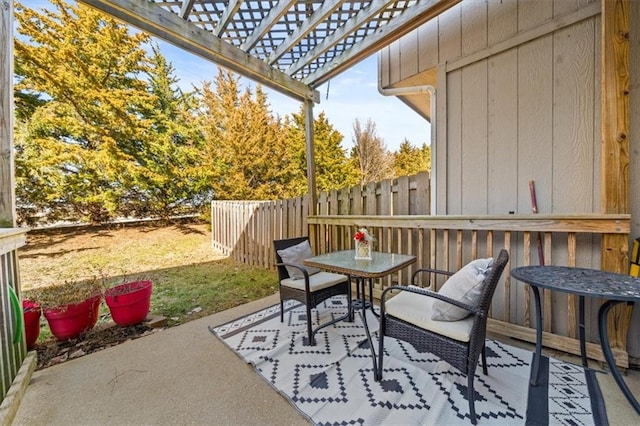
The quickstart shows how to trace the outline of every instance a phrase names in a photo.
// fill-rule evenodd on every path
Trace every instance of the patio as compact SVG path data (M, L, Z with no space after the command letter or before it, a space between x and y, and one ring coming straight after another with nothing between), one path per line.
M102 424L201 424L205 423L234 424L309 424L302 416L249 366L210 333L208 326L221 324L279 302L275 295L264 299L207 317L37 372L33 376L14 421L15 425ZM598 378L605 398L610 425L635 424L637 417L609 374L599 374ZM625 378L633 392L640 392L640 371L630 370ZM532 349L531 345L509 339L509 344ZM562 358L566 356L553 351L553 357Z
M345 58L320 64L311 63L317 58L312 50L299 81L296 64L281 65L293 74L276 70L240 48L219 43L219 35L228 29L237 31L227 18L234 14L219 11L220 23L214 35L187 20L196 2L154 2L174 11L152 10L152 3L141 0L82 0L118 18L230 68L303 102L308 119L313 118L313 103L319 99L318 85L366 55L378 50L434 17L421 40L438 40L439 45L428 46L430 74L418 67L418 59L427 57L409 42L381 52L381 88L400 87L416 79L436 86L440 101L430 97L429 106L438 108L439 133L432 132L434 155L433 186L418 202L431 201L435 219L466 220L473 225L454 223L428 227L409 217L376 215L363 205L347 219L333 217L333 211L317 212L312 132L307 132L309 200L305 205L305 229L315 238L331 235L315 244L322 252L333 249L355 220L386 229L388 242L419 246L417 254L433 263L461 262L463 257L483 250L490 254L495 244L513 245L514 258L531 263L535 235L542 235L545 258L554 263L593 266L608 270L626 271L628 240L637 232L638 190L637 152L630 143L637 144L637 93L626 89L637 82L637 48L614 49L618 35L636 41L639 10L634 1L590 2L566 11L571 2L549 2L549 16L527 12L534 2L523 2L522 10L512 7L519 2L505 2L504 10L474 7L486 3L450 0L423 2L416 21L396 18L390 31L379 31L356 52L345 48ZM143 424L198 423L212 419L227 423L306 423L304 419L208 331L210 327L276 302L271 298L92 355L35 374L20 407L15 424L54 424L81 423ZM502 335L529 335L528 296L508 280L494 316L513 325ZM608 375L600 377L611 424L635 424L638 418ZM561 337L559 348L575 348L575 300L569 298L544 329ZM15 222L12 155L3 156L0 212ZM542 203L550 213L533 219L526 184L529 179L543 184ZM251 50L285 10L271 12L265 26L250 28L241 47ZM14 229L16 245L9 247L5 260L19 289L15 248L24 243L23 231ZM0 135L3 150L13 150L12 116L7 111ZM596 232L575 224L575 214L590 216L581 220L621 221L623 226L605 224ZM625 328L621 351L637 356L638 332L630 332L627 346ZM11 87L12 71L9 65L0 68L2 88ZM20 347L10 354L12 374L25 356ZM640 392L639 372L633 370L627 378L632 392ZM9 46L11 24L0 25L0 38ZM587 70L573 87L573 63ZM463 171L480 170L483 179L463 178ZM515 26L511 32L493 24L497 18ZM478 215L489 224L498 219L500 226L479 227ZM575 40L587 41L588 50L577 52ZM427 254L440 252L437 245L445 247L443 261ZM292 33L286 46L292 47L302 34ZM538 222L550 219L554 224L541 228ZM435 28L441 28L438 38L427 35ZM11 7L1 17L11 23ZM11 96L3 96L3 105L11 105ZM576 119L572 112L583 111L585 116ZM321 47L333 46L332 36ZM524 77L539 74L539 82ZM401 62L400 58L413 58L412 63ZM561 247L552 235L561 235ZM577 234L594 232L585 239ZM0 53L13 54L7 46ZM261 256L268 264L273 256Z

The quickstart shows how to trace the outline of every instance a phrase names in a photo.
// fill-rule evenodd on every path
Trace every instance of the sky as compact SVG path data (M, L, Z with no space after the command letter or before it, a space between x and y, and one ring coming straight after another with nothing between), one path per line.
M353 124L357 118L364 127L369 118L375 123L377 134L390 151L396 151L405 138L415 146L420 146L424 143L429 143L430 133L429 123L401 101L393 96L384 96L378 92L378 55L374 54L350 69L340 74L318 88L321 102L314 106L314 118L323 111L332 125L344 136L342 147L349 150L353 145ZM193 86L201 87L203 81L214 81L217 74L217 66L211 62L183 51L164 41L154 38L152 39L159 44L161 52L174 67L182 89L191 90ZM300 102L270 89L264 88L273 113L283 116L299 112ZM48 0L21 0L25 6L36 9L45 8L54 9ZM254 85L250 80L243 79L244 85Z

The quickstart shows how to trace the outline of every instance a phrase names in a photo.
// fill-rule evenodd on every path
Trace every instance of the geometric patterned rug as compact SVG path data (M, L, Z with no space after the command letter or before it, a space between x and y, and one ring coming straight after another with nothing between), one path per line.
M319 425L466 425L470 425L465 376L430 353L419 353L409 343L386 337L383 380L375 382L369 346L360 317L356 314L354 322L341 321L316 333L316 346L306 346L306 315L304 306L293 300L285 303L285 320L281 324L279 304L220 326L210 327L211 331L244 360L253 365L258 373L314 424ZM479 365L474 382L475 406L480 425L608 425L606 411L594 371L545 356L541 359L539 386L529 387L530 365L534 353L491 340L487 340L488 376L483 375ZM346 314L346 298L337 295L312 311L314 325ZM367 317L376 351L378 347L377 318L368 310Z

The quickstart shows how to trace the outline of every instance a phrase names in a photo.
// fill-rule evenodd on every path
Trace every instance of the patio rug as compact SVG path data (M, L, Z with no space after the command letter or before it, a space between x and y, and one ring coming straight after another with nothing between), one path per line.
M466 391L466 377L430 353L418 353L410 344L386 337L383 381L374 381L370 351L360 317L356 315L354 322L341 321L317 332L317 346L306 346L305 306L292 301L285 304L285 320L281 324L279 304L210 330L243 359L255 366L258 373L315 425L397 425L404 424L439 425L470 424ZM607 424L606 410L594 371L544 356L540 367L542 379L537 387L529 387L530 367L533 353L492 340L487 340L488 376L484 376L478 365L475 381L475 405L480 424L530 425L557 424L578 425ZM316 324L346 313L346 298L338 296L312 311ZM376 350L378 321L371 312L366 311Z

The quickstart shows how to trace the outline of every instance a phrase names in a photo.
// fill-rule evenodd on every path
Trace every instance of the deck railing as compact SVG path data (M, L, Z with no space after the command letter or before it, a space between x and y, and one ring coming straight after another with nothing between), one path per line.
M375 248L380 251L417 255L417 262L409 268L374 283L374 296L378 296L386 287L398 283L408 283L413 272L418 268L427 267L455 271L473 259L497 255L502 247L510 252L510 263L494 296L489 327L491 331L533 342L535 338L531 317L533 301L527 286L511 278L509 270L515 267L539 263L537 248L539 240L546 264L600 268L601 243L606 236L616 236L625 246L618 249L625 254L627 250L630 222L630 215L585 214L581 215L523 215L477 216L315 216L307 218L310 238L317 253L353 248L353 235L359 227L365 227L377 238ZM577 302L575 296L545 291L543 295L544 305L544 344L569 353L579 353L577 334ZM587 336L590 341L597 341L596 312L601 302L590 299L587 303L587 318L593 319L591 324L587 324ZM625 346L614 349L617 362L625 368L629 364ZM436 277L422 276L419 285L437 290L443 282L429 281ZM588 357L604 360L598 344L588 343Z
M26 230L16 229L0 229L0 401L4 400L26 356L26 344L24 336L24 329L20 330L18 323L22 321L22 313L21 308L16 309L15 302L20 299L20 291L19 276L17 264L17 249L26 243Z

